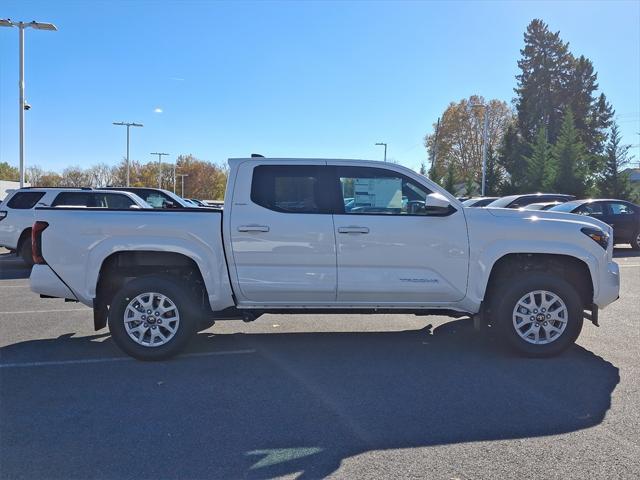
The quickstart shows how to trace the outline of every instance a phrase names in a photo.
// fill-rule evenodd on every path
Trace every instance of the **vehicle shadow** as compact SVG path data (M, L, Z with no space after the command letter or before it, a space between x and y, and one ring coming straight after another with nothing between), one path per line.
M614 247L613 253L613 257L615 258L636 257L640 257L640 251L634 250L630 247L626 248L620 247Z
M600 424L611 404L611 395L619 381L619 368L577 345L559 357L543 360L521 358L500 347L497 339L489 332L475 334L468 318L444 324L440 328L393 332L246 334L199 334L187 355L165 362L121 361L64 366L2 369L4 387L0 396L4 412L1 458L6 474L34 478L53 470L62 477L143 478L267 478L296 473L301 478L322 478L337 470L343 459L369 451L554 435L588 428ZM68 335L52 340L33 340L0 348L3 365L38 354L43 359L77 359L100 355L113 358L115 347L106 335L77 338ZM162 452L160 463L153 454L131 454L147 450Z
M31 269L25 265L22 259L16 256L14 253L0 253L0 280L19 279L28 278L30 274Z

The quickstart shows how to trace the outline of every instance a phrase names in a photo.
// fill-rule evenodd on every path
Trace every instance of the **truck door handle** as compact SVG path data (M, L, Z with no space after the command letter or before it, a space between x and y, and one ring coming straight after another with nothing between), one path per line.
M369 232L369 228L367 227L352 226L349 226L345 227L339 227L338 230L339 233L348 233L346 234L353 233L368 234Z
M242 226L238 226L237 230L240 232L269 232L269 227L264 225L240 225Z

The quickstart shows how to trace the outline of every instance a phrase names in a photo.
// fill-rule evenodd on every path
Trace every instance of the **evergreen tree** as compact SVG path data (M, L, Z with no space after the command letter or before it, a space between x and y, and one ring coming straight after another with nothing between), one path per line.
M526 189L526 180L528 164L526 158L529 153L529 146L519 133L517 125L512 124L506 130L497 160L499 165L508 175L508 182L503 182L502 193L525 193Z
M556 176L558 172L558 168L556 160L552 152L551 145L548 143L546 130L543 126L538 132L535 141L531 146L531 154L526 159L528 163L526 185L530 191L550 191L554 188Z
M445 178L443 187L450 193L453 195L456 195L455 188L455 181L456 183L454 168L451 163L447 168L447 173Z
M487 157L485 173L485 195L490 196L494 196L498 195L502 188L503 178L502 170L498 164L494 149L489 145L487 152Z
M605 162L603 172L599 182L599 190L602 197L630 200L632 196L632 189L628 175L622 173L621 170L629 162L628 155L629 145L621 145L621 136L617 124L614 123L612 127L608 142L605 149Z
M422 161L420 165L419 173L426 176L427 175L427 171L426 166L424 161Z
M534 19L527 27L524 37L525 46L521 51L522 58L518 62L521 73L516 76L518 83L515 91L517 95L516 104L519 131L527 142L532 143L538 130L543 126L547 129L550 143L554 143L560 128L564 108L567 104L567 86L571 78L574 61L568 49L568 44L562 41L558 32L553 33L542 20Z
M575 126L571 109L568 109L565 115L556 144L553 149L553 155L557 164L558 173L556 177L555 188L559 192L575 195L580 198L586 196L591 190L589 174L589 156L584 145L581 140L579 133Z
M468 175L465 179L465 191L464 195L468 197L471 197L475 195L476 189L476 184L474 179L472 175Z

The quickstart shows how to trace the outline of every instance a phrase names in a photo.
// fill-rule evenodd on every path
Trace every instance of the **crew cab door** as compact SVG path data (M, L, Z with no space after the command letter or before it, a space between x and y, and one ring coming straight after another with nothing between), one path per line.
M460 300L466 295L469 253L466 223L462 209L450 208L448 215L440 212L438 217L425 206L426 197L432 191L420 182L390 169L358 166L338 166L334 168L338 192L343 200L344 210L334 216L338 264L338 303L387 304L440 304Z
M248 161L238 166L230 212L224 211L225 218L229 214L229 235L235 271L235 279L232 271L232 280L239 301L259 304L306 305L335 303L336 299L336 255L334 230L330 202L336 200L326 193L331 180L327 175L326 162L302 162L282 161L277 164Z

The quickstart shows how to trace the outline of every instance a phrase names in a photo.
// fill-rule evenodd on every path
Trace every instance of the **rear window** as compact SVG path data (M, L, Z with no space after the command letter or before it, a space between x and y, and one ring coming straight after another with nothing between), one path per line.
M253 172L251 195L252 202L271 210L286 213L331 213L331 194L321 187L321 167L311 166L279 165L281 166L263 165L255 168Z
M44 196L45 192L18 192L7 202L7 207L14 209L29 209L33 208L40 199Z

